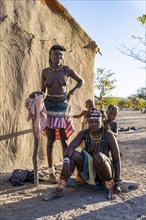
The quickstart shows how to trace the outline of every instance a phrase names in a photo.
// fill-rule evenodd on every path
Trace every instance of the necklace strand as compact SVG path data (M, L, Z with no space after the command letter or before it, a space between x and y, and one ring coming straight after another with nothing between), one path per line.
M55 71L59 71L62 67L62 66L57 67L59 68L54 68L50 67L51 70Z
M90 134L89 132L90 136L90 138L94 141L100 141L102 137L102 135L101 134L96 136L92 135L90 130Z

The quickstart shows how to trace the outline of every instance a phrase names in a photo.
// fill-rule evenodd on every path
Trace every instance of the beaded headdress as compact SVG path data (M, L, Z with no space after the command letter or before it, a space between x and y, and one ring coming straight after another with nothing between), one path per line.
M87 114L87 119L95 118L99 118L103 116L102 115L101 112L95 109L94 110L90 110Z

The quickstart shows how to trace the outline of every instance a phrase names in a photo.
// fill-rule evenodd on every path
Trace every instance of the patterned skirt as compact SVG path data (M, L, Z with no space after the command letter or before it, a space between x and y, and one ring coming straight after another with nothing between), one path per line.
M56 133L55 135L56 139L56 140L60 140L60 134L59 130L62 128L66 130L65 131L67 139L69 138L74 131L73 119L69 116L70 110L70 105L68 101L66 100L58 103L54 103L45 99L44 101L47 112L47 123L46 127L53 129L55 129Z

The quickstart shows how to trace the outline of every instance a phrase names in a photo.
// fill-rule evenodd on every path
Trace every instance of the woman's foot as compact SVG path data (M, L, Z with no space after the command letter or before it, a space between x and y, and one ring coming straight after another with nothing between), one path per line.
M55 174L51 173L53 174L49 174L49 182L53 184L56 184L57 182Z

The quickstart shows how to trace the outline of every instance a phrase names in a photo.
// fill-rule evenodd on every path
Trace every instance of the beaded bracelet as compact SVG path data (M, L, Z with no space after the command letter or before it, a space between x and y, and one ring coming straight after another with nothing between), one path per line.
M63 161L63 163L67 163L70 164L70 159L67 157L65 157Z
M72 92L68 92L72 95L74 95L74 93Z

